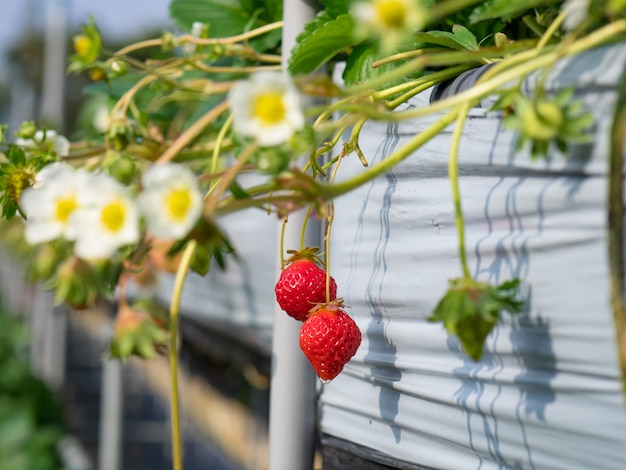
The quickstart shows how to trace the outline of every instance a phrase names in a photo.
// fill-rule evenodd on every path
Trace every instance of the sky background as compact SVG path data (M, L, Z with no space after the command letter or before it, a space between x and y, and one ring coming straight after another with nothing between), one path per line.
M45 23L46 13L48 5L56 3L64 6L67 13L68 23L68 29L71 33L85 23L90 15L94 17L102 33L106 45L107 38L115 39L135 38L143 32L158 29L169 29L174 28L169 18L169 6L170 0L0 0L0 22L2 26L0 30L0 76L6 76L6 62L4 58L7 50L26 32L34 27L42 27Z

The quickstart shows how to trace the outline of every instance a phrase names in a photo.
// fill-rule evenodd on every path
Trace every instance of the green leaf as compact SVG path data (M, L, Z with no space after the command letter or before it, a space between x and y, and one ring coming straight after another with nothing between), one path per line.
M463 26L459 24L455 24L452 28L453 37L458 44L462 47L468 50L478 50L479 48L478 42L476 37L470 30Z
M345 69L343 73L343 78L346 85L351 85L365 82L390 71L402 63L393 63L374 68L372 64L377 58L379 47L377 42L369 41L364 43L357 45L350 54L347 60ZM395 83L389 83L382 86L385 87L391 86ZM402 79L397 80L402 82Z
M325 10L330 16L335 17L340 16L338 15L349 13L352 0L319 0L325 8Z
M434 30L432 31L415 33L414 36L418 43L433 44L457 50L478 50L479 48L478 42L474 34L462 25L456 24L452 27L452 32Z
M520 279L515 278L514 279L506 281L501 284L497 287L497 290L501 292L508 291L512 291L510 290L516 291L519 287L520 283Z
M354 22L351 16L347 14L343 14L335 18L330 17L327 13L323 12L306 25L304 30L296 39L296 44L292 50L288 66L291 74L308 74L315 71L339 53L354 45L358 42L353 35Z
M17 210L18 208L15 202L8 200L10 201L5 201L2 210L2 216L8 220L12 219L17 214Z
M200 22L208 24L211 37L225 37L240 34L248 28L261 26L277 19L269 17L269 13L264 6L263 2L255 0L173 0L170 5L170 14L173 20L186 30L190 30L194 22ZM272 15L278 15L282 13L279 8L273 8ZM255 13L259 9L264 10L251 22Z
M229 187L229 189L235 199L245 199L249 197L248 193L245 190L237 181L233 181Z
M496 101L489 110L495 111L496 110L503 110L512 107L519 98L520 93L518 88L514 87L509 89L503 90L500 95Z
M489 322L484 320L477 316L465 318L457 323L456 328L456 333L465 351L474 361L478 361L481 357L483 352L484 342L492 330L495 326L495 322Z
M515 298L519 284L519 279L507 281L496 287L470 279L460 278L450 280L450 287L428 320L442 322L448 333L457 335L464 349L473 360L479 360L482 354L484 341L498 321L502 310L512 313L521 312L523 304Z
M23 149L17 146L11 145L9 148L7 156L9 160L13 165L21 167L26 163L26 155Z
M206 275L209 270L211 254L208 248L202 245L198 245L196 249L192 258L190 266L191 270L202 276Z
M447 321L454 323L457 319L461 317L461 305L463 294L454 290L449 289L440 301L428 321L440 321L445 323Z

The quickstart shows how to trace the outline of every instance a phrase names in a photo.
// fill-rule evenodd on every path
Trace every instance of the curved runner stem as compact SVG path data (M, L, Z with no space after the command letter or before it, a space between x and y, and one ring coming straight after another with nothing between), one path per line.
M460 107L455 128L452 137L452 142L449 156L448 171L450 181L452 189L452 193L455 212L455 221L457 232L459 247L459 254L464 279L471 279L471 275L469 269L465 244L465 237L464 222L461 202L458 169L458 159L460 143L465 122L472 103L468 102Z
M624 248L624 214L625 210L624 201L624 156L626 140L626 80L625 82L626 72L624 70L612 123L608 178L607 218L608 226L608 252L610 275L610 300L615 328L616 339L622 374L622 391L626 400L626 314Z
M180 425L180 406L178 372L178 348L180 303L183 287L197 244L195 240L191 240L186 247L182 257L180 265L177 272L170 307L169 330L170 328L169 346L170 383L171 389L171 423L172 445L173 470L182 470L182 439Z

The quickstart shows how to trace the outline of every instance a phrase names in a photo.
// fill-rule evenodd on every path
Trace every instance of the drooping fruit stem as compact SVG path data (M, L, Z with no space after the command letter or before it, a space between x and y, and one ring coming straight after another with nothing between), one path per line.
M280 256L280 262L281 270L284 269L285 265L285 258L284 254L285 252L284 248L284 244L286 225L288 221L288 216L285 216L282 221L281 223L280 234L279 244Z
M177 271L170 307L169 330L170 328L169 345L169 355L171 398L171 429L173 470L182 470L182 439L180 425L180 410L179 393L178 370L178 357L179 323L180 303L183 287L197 244L195 240L191 240L186 247Z
M328 304L331 300L330 291L331 282L330 267L330 239L332 224L334 216L334 203L330 203L330 213L327 219L326 231L325 238L325 252L326 274L325 287L326 297L326 301Z
M307 207L307 208L305 216L303 222L301 232L299 248L301 250L305 248L306 244L306 237L308 222L311 216L313 208L312 204Z
M220 130L216 139L211 159L211 174L215 174L217 170L218 163L220 154L225 137L232 124L233 118L232 114L228 116L228 117L223 125ZM209 195L218 183L219 181L215 180L211 183L210 188L205 197Z
M328 200L336 198L351 191L359 186L368 182L392 169L396 165L409 156L415 151L431 139L436 136L449 125L454 122L459 111L455 108L444 115L426 129L421 132L414 137L406 144L388 156L379 163L361 172L357 175L347 180L334 184L320 185L320 195L323 199Z
M196 121L178 137L158 159L155 164L162 164L170 161L184 148L201 132L212 122L216 120L220 115L227 111L229 105L227 101L223 101L212 108Z
M624 293L625 285L624 248L624 190L623 186L624 172L623 168L626 137L626 80L626 72L624 70L612 122L608 177L607 217L608 221L608 252L610 275L610 297L616 336L616 340L621 367L622 377L622 390L626 399L626 301Z
M458 159L460 143L467 114L471 106L471 102L467 102L460 107L456 125L453 133L448 165L448 171L452 192L455 214L455 220L458 238L460 261L464 278L468 280L472 278L469 270L465 245L465 241L464 222L462 210L460 192L458 170Z

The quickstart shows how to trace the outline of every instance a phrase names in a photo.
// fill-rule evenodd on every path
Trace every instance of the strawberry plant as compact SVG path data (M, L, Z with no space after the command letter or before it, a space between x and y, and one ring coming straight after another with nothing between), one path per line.
M86 308L100 300L117 298L120 311L111 353L123 357L133 354L148 357L167 349L172 367L173 408L177 407L177 341L180 298L187 273L206 274L211 267L223 268L239 255L222 228L224 217L255 208L288 222L290 214L302 210L326 223L327 258L334 211L333 201L387 173L454 125L447 166L455 218L460 274L450 273L450 283L433 312L422 312L458 338L470 359L480 360L485 340L504 314L522 311L518 288L524 280L510 279L495 286L473 276L468 261L458 167L459 145L469 111L487 97L496 97L491 111L517 132L517 150L528 144L535 159L546 158L554 148L566 156L570 145L586 140L594 123L569 90L550 97L544 79L559 60L626 39L626 1L550 0L322 0L323 9L304 28L293 44L281 44L282 1L172 0L171 13L183 32L142 41L113 52L105 50L96 22L91 20L75 38L69 71L86 74L94 81L87 91L107 96L99 119L85 128L85 138L69 140L41 124L27 121L17 130L0 126L0 189L5 238L28 260L30 274L56 292L55 300ZM302 323L301 347L323 381L333 380L357 350L362 334L337 300L337 284L313 250L302 249L285 262L275 291L281 309ZM388 155L376 162L360 146L361 131L368 119L396 123L427 117L431 122ZM470 89L424 107L406 106L413 96L481 65L490 66ZM159 271L176 271L176 281L169 312L159 311L152 291ZM619 342L624 342L623 289L617 287L614 305ZM342 178L342 161L357 157L364 169L354 176ZM618 190L612 192L612 233L624 209ZM129 305L125 292L131 279L142 289L140 304ZM613 142L622 142L624 114L614 113ZM141 60L134 54L153 47L161 48L157 58ZM522 85L532 73L538 79L532 95ZM333 67L344 62L343 81L332 80ZM613 273L623 272L623 257L617 252ZM174 460L180 469L180 443L174 438ZM614 143L613 155L622 155L620 144ZM290 51L285 71L281 54ZM616 156L613 168L624 166Z

